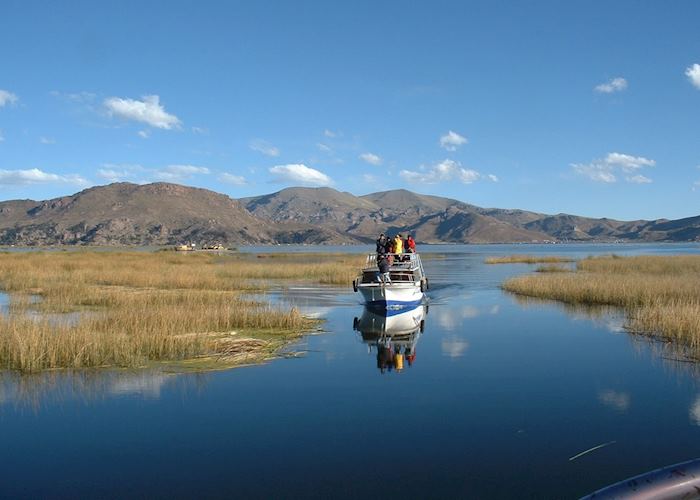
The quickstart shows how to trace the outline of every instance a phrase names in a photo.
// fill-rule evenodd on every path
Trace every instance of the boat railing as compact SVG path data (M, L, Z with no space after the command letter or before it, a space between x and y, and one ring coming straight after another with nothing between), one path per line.
M419 255L416 253L403 253L399 254L395 253L384 254L384 255L393 257L393 261L391 267L393 269L408 269L410 270L418 268L422 270L422 264ZM374 253L367 256L364 269L367 270L377 268L377 254Z

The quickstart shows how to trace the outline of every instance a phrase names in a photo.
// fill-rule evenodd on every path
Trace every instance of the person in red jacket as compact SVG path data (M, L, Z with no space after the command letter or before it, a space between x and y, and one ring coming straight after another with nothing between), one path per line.
M410 233L407 237L406 243L407 249L406 251L411 253L415 253L416 251L416 246L415 241Z

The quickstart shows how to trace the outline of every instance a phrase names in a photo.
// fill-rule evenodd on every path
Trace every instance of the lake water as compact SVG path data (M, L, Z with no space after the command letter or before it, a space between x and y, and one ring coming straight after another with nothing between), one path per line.
M429 305L397 319L366 311L350 287L293 287L269 295L272 299L325 319L324 334L310 336L288 350L306 354L256 366L215 373L172 375L150 372L91 372L75 375L55 373L25 378L6 373L0 380L0 497L358 497L575 498L632 475L700 456L700 379L695 366L668 360L674 356L664 346L623 332L624 317L614 311L592 313L568 309L555 303L525 302L502 292L498 286L505 278L535 269L523 264L484 266L485 256L519 253L582 256L605 253L630 254L700 253L700 245L664 245L438 246L420 248L431 284ZM274 251L368 251L364 248L280 248ZM403 331L392 345L380 334L386 328ZM603 443L612 443L572 461L570 457ZM401 371L387 348L403 353Z

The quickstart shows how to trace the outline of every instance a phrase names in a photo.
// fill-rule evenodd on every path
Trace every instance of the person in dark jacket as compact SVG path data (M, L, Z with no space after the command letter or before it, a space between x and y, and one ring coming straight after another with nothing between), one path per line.
M386 247L388 242L386 237L384 233L382 233L376 241L376 251L377 255L381 255L387 253Z
M379 281L386 284L391 282L390 273L390 269L391 265L388 258L387 254L383 254L378 257L377 265L378 264L379 273L378 277Z

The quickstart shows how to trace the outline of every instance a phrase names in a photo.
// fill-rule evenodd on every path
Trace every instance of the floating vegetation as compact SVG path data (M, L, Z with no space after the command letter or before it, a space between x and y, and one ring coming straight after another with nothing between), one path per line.
M246 293L263 289L267 280L275 280L275 284L290 280L322 283L349 282L357 266L357 257L335 255L304 260L301 255L292 262L261 263L252 255L179 254L135 252L112 253L82 251L59 253L21 253L0 255L0 287L11 295L10 313L0 317L0 368L30 372L58 368L116 367L141 367L162 361L208 364L213 360L221 367L270 357L281 346L313 328L318 321L303 316L294 308L287 310L246 297ZM83 313L77 321L61 323L49 318L53 313ZM28 310L48 315L46 319L28 316Z

